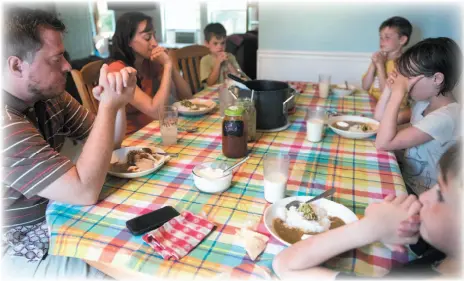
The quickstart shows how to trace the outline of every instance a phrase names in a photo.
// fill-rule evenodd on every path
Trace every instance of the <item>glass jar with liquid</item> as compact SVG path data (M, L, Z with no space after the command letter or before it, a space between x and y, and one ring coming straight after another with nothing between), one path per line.
M234 105L229 107L225 110L225 115L222 124L222 150L225 157L232 158L240 158L244 157L248 154L246 121L244 119L244 108L241 106Z

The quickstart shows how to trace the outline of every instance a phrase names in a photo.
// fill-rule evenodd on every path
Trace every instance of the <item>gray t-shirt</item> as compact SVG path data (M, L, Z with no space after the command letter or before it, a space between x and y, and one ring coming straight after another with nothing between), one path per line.
M411 125L433 137L431 141L405 150L399 160L404 180L407 186L418 195L434 186L437 182L437 178L438 174L437 165L440 158L445 151L456 142L459 136L460 105L457 103L451 103L432 112L424 117L423 113L429 104L429 101L419 101L414 104L412 108Z

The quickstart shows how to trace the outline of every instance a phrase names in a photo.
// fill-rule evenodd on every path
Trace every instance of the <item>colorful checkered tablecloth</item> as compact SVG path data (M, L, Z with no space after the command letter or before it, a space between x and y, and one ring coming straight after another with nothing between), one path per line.
M328 129L322 143L307 142L304 120L306 106L320 106L341 113L372 116L375 103L366 93L358 92L344 98L319 99L316 84L290 82L293 86L302 92L297 98L297 112L290 117L291 126L283 132L259 134L256 142L250 144L251 158L234 173L231 188L220 194L210 194L199 192L194 186L191 172L194 166L206 161L225 160L232 164L235 160L225 158L221 151L221 119L218 113L197 117L181 118L179 123L199 126L198 132L193 133L179 132L177 145L162 147L158 122L153 122L124 141L123 146L157 145L171 153L179 153L179 158L174 158L156 173L133 180L121 179L108 176L101 194L101 201L93 206L76 206L54 202L49 205L46 216L51 229L50 253L107 263L113 266L165 278L205 278L227 275L253 279L266 277L265 270L271 268L272 258L285 247L275 239L271 238L265 251L255 262L251 261L236 233L247 222L259 222L258 231L268 234L262 221L264 210L270 205L264 200L262 158L266 152L287 152L291 157L290 175L287 187L287 195L316 195L334 186L337 191L331 199L346 206L361 217L367 204L380 200L388 194L406 193L405 186L394 154L376 151L373 138L365 140L354 140L341 138ZM188 255L179 261L165 261L144 243L141 236L134 236L125 228L125 222L132 218L159 208L164 205L171 205L179 211L189 210L197 214L204 212L217 227L205 240ZM413 259L412 254L393 253L379 243L345 253L327 262L327 267L367 276L383 275L391 267ZM217 89L208 88L195 96L217 100Z

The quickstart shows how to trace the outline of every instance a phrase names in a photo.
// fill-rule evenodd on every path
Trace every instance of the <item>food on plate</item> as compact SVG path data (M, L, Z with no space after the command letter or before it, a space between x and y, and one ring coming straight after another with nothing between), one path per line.
M304 203L297 208L293 206L287 210L284 205L277 210L277 216L272 223L276 234L283 240L291 244L293 244L303 239L305 235L313 235L344 225L344 221L337 217L328 216L327 211L316 204Z
M208 105L198 102L193 102L190 100L182 100L180 103L184 110L188 110L197 111L206 108L208 108Z
M318 216L317 215L311 206L311 204L300 204L298 211L302 213L304 218L307 220L312 221L316 221L318 220Z
M343 121L338 121L340 122L336 122L337 125L344 128L348 128L350 125L347 123Z
M124 173L130 172L128 173L140 172L151 169L157 166L159 162L163 160L164 156L158 154L149 148L143 148L140 150L133 150L127 153L126 162L117 162L111 164L111 169L113 172Z
M262 234L249 229L245 227L244 226L238 234L240 238L244 241L244 246L249 256L253 261L263 252L266 247L269 237L266 236Z
M332 123L333 128L340 129L340 130L359 133L364 133L375 132L377 129L377 125L370 123L361 122L353 121L339 121L337 122Z

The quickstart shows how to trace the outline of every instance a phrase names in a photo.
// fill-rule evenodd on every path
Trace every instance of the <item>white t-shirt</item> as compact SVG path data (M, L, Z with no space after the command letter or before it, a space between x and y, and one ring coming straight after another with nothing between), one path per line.
M433 137L431 141L405 150L403 155L399 160L404 180L407 186L418 195L434 186L437 182L438 170L438 162L443 153L456 142L460 134L459 128L460 112L460 105L457 103L451 103L432 112L424 117L423 113L429 104L429 101L419 101L412 106L411 125Z

